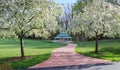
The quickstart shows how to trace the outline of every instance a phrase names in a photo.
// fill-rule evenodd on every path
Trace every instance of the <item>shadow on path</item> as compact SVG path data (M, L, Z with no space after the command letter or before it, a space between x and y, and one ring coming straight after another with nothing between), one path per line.
M32 68L27 70L92 70L94 69L90 69L90 67L94 67L96 69L93 70L98 70L101 69L101 65L102 66L112 65L112 63L102 63L98 64L90 64L82 65L68 66L62 66L54 67L40 68ZM99 69L98 69L98 68L99 68Z

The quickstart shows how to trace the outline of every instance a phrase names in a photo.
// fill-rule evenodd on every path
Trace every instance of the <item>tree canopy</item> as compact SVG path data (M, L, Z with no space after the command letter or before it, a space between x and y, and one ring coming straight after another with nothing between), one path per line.
M25 36L30 35L34 33L36 37L37 36L46 38L50 36L50 34L54 32L59 29L58 23L56 19L56 17L61 15L61 9L54 1L50 0L13 0L5 1L7 0L2 0L2 1L4 5L5 19L6 19L4 23L10 24L9 25L8 29L9 28L11 33L15 33L13 34L15 35L20 39L21 53L21 57L24 57L24 53L23 40Z
M113 37L118 36L120 29L119 31L120 26L119 28L120 25L119 20L120 11L116 9L119 9L120 7L118 5L114 5L105 1L106 0L93 0L93 2L91 3L86 5L83 10L84 12L81 13L80 11L78 14L74 15L74 16L71 23L71 29L70 31L74 32L72 33L78 32L76 33L80 32L78 33L84 32L86 35L86 37L95 37L96 39L96 52L94 53L98 53L98 44L99 36L101 35L109 37Z
M76 0L78 1L74 4L73 9L73 11L77 12L75 13L83 12L83 8L88 4L92 2L92 0Z

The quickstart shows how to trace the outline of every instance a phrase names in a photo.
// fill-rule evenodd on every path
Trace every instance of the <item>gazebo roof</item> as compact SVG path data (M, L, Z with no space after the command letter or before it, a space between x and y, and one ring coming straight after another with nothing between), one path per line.
M64 32L62 32L55 37L56 38L72 38L72 37Z

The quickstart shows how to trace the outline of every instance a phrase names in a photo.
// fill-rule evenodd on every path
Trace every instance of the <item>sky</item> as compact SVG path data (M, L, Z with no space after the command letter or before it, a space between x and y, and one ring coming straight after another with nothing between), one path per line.
M61 4L69 4L67 3L72 4L74 3L78 0L54 0L56 3Z

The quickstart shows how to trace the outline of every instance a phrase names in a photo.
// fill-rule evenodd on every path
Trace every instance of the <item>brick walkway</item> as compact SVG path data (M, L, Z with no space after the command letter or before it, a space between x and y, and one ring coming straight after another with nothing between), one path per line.
M74 51L74 48L78 45L74 44L67 44L69 45L61 48L59 48L57 49L52 52L51 57L47 60L39 64L29 67L30 68L42 68L51 67L66 66L80 65L91 64L107 63L110 63L110 61L98 59L89 57L82 55L79 54Z

